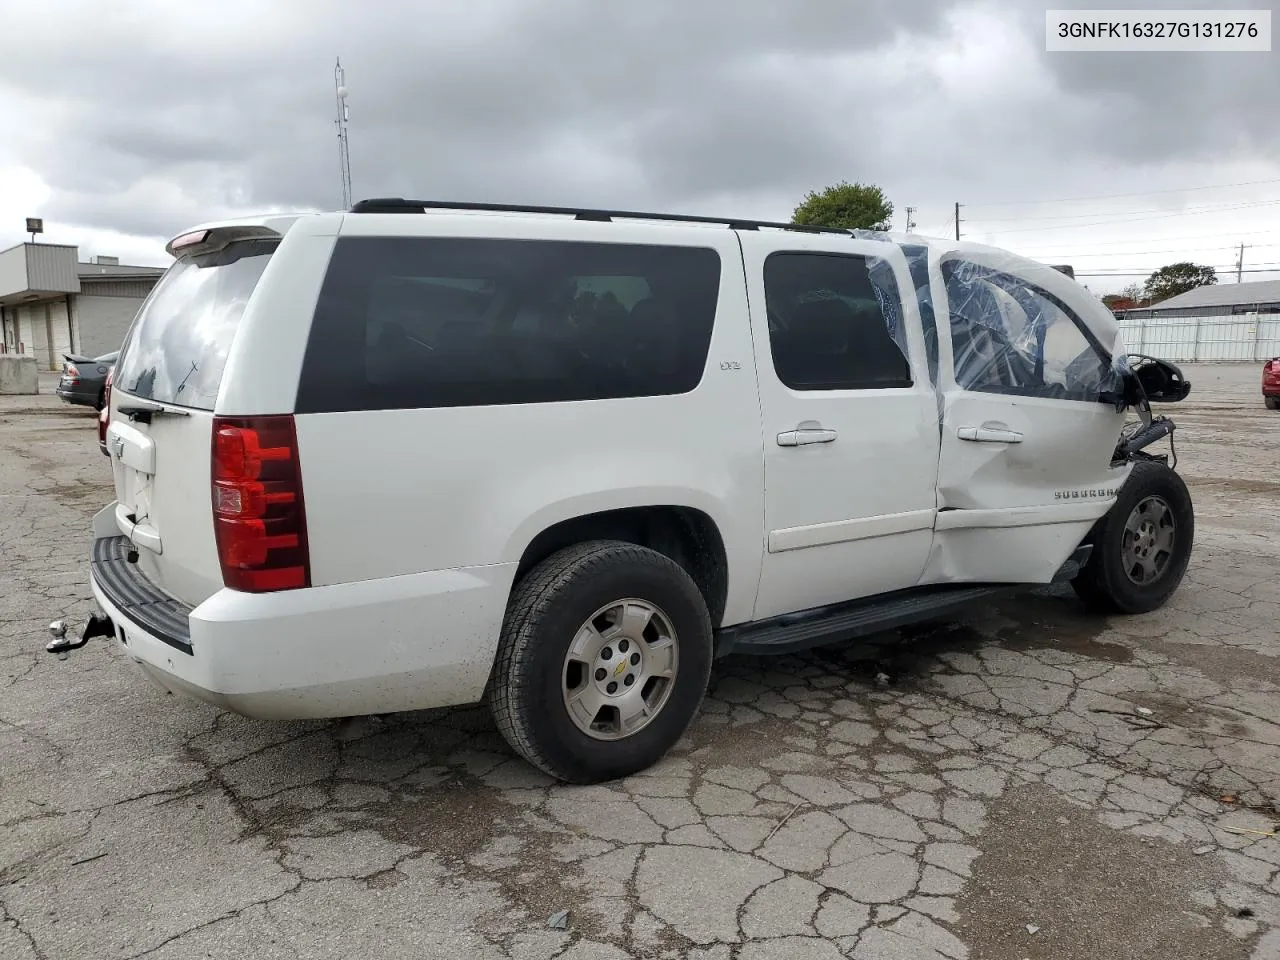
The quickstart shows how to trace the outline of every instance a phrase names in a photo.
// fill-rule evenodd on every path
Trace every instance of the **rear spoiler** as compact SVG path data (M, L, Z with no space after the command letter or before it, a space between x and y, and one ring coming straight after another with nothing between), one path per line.
M264 225L256 224L245 224L199 228L173 238L166 246L166 251L175 258L188 255L213 253L235 241L250 239L279 239L283 236L279 232Z
M60 355L70 363L88 363L93 362L92 358L87 357L70 353L65 353Z

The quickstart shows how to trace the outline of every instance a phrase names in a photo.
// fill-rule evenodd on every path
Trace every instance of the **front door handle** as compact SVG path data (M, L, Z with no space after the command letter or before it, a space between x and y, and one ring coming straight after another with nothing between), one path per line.
M817 421L804 421L793 430L782 432L777 435L777 443L781 446L797 446L818 443L831 443L837 438L836 430L823 428Z
M963 426L957 429L957 436L962 440L980 442L1009 443L1021 443L1025 436L1021 433L1004 427L985 424L981 427Z

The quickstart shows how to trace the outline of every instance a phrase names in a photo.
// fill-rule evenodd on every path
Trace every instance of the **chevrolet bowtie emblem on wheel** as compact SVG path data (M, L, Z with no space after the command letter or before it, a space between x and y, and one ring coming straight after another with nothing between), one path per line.
M618 676L625 672L628 664L625 659L618 663L613 672L614 676Z

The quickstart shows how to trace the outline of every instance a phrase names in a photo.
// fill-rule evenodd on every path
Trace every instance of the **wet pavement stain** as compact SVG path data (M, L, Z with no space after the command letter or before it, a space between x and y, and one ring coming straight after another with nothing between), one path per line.
M1149 644L1157 651L1180 665L1198 670L1208 677L1221 683L1229 684L1237 682L1243 676L1280 685L1280 657L1259 653L1254 651L1204 643L1196 644L1157 639Z

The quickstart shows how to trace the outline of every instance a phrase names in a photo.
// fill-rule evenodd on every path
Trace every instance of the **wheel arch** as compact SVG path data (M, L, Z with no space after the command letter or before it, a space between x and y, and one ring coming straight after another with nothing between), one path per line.
M719 526L709 513L696 507L667 503L619 507L566 517L550 524L531 537L520 552L515 578L517 584L525 573L556 552L571 545L591 540L616 540L649 548L673 560L689 574L704 598L713 627L721 625L727 608L729 588L729 563L724 539Z

